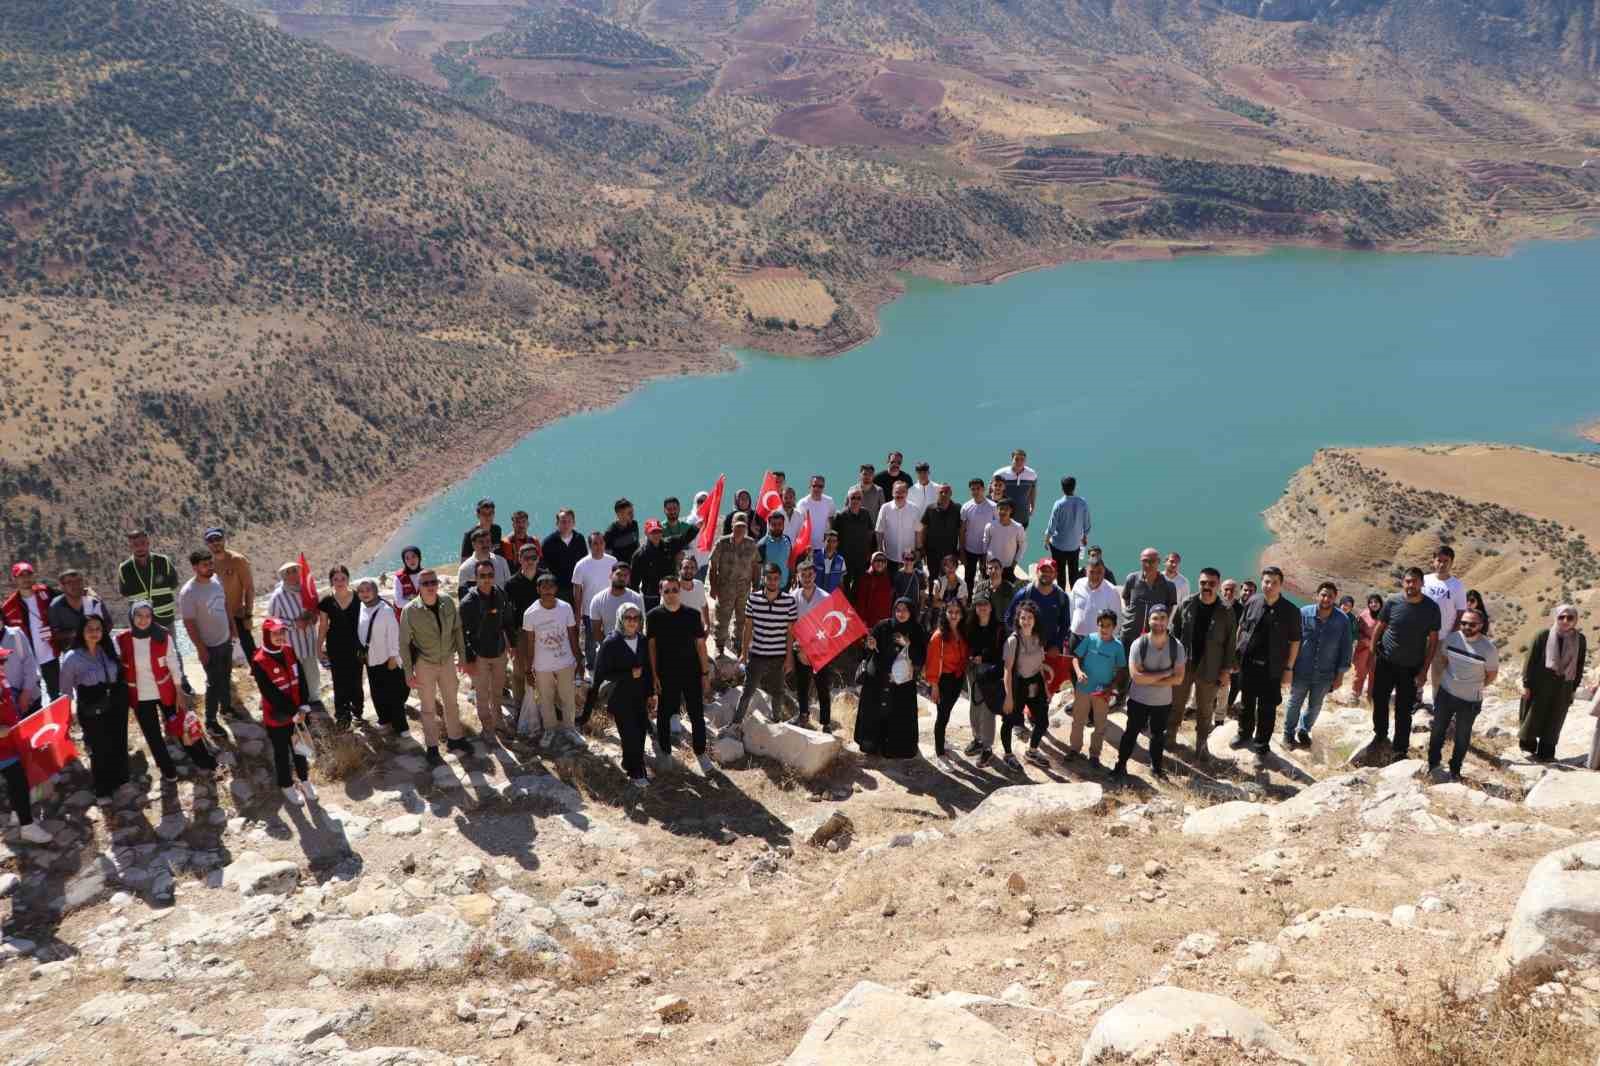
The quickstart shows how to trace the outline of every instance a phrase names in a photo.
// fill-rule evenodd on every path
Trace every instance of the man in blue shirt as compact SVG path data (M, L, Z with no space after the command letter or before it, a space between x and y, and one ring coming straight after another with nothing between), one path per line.
M1064 568L1068 576L1066 587L1070 589L1075 586L1080 574L1079 562L1081 549L1087 545L1087 538L1091 528L1089 509L1085 501L1075 495L1076 477L1067 476L1061 480L1062 497L1053 505L1046 533L1047 544L1059 572Z
M780 588L786 588L790 580L790 561L793 550L792 538L784 533L786 518L781 510L775 510L766 518L768 532L757 541L758 566L763 563L777 566L780 571Z
M1036 580L1015 592L1006 613L1005 622L1008 629L1014 628L1017 607L1026 600L1032 602L1036 608L1037 628L1046 652L1065 652L1067 638L1071 631L1071 617L1070 600L1064 591L1055 584L1056 566L1053 559L1045 558L1036 562Z
M1310 732L1328 693L1338 688L1352 661L1353 647L1348 618L1335 608L1339 589L1331 581L1319 584L1316 601L1301 608L1301 634L1300 653L1294 664L1290 697L1286 707L1284 726L1285 747L1311 746Z
M829 529L825 534L822 548L814 549L811 554L815 573L816 585L830 594L841 586L846 572L846 566L844 558L838 549L839 536L836 531Z

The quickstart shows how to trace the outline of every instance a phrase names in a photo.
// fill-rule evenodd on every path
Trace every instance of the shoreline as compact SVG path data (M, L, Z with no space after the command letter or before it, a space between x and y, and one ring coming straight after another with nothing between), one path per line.
M850 291L862 319L862 329L827 343L819 337L791 347L762 345L765 337L743 332L723 334L712 349L628 353L635 359L664 354L676 364L657 373L628 377L605 393L563 390L564 382L534 392L511 408L503 419L462 434L386 480L352 496L327 500L293 528L267 527L240 532L237 545L256 555L284 542L285 535L299 537L308 553L341 560L359 558L362 572L382 572L387 565L376 554L422 509L444 492L516 446L530 434L571 415L608 408L623 402L637 387L665 377L702 376L736 370L739 358L730 349L747 348L780 356L830 359L852 351L881 335L881 309L905 294L906 288L895 275L903 274L953 285L995 285L1020 275L1081 262L1173 260L1190 255L1261 255L1284 248L1381 254L1463 254L1506 257L1519 245L1538 240L1578 240L1596 237L1598 230L1586 226L1580 232L1522 237L1466 249L1432 245L1395 246L1376 249L1351 249L1315 241L1210 241L1154 240L1147 245L1125 242L1092 248L1071 245L984 264L980 269L955 271L917 263L907 264L876 284L868 283ZM1600 444L1600 419L1580 428L1579 436ZM1273 540L1262 555L1278 545Z

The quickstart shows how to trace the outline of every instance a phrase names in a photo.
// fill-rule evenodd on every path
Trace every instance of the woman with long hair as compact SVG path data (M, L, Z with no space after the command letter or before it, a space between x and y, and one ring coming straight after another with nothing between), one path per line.
M1023 600L1017 607L1014 632L1006 640L1003 659L1004 713L1000 728L1005 765L1010 769L1019 771L1023 768L1012 751L1012 731L1023 727L1025 710L1033 726L1026 757L1032 764L1048 767L1049 761L1039 747L1048 723L1048 695L1043 670L1046 651L1038 628L1037 609L1031 601Z
M962 631L968 654L969 714L973 739L963 754L975 758L977 767L984 768L991 764L998 716L1003 713L1003 691L1002 670L1004 631L990 598L985 595L977 595Z
M1372 641L1377 623L1377 617L1383 606L1383 597L1374 591L1367 595L1365 609L1355 616L1356 628L1352 666L1352 681L1350 696L1358 702L1371 697L1373 670L1373 648Z
M364 703L361 676L362 671L361 648L358 636L361 602L351 586L349 569L340 563L331 568L328 575L330 591L319 600L318 645L330 664L334 694L336 723L347 728L353 721L364 717Z
M129 780L127 743L129 722L127 686L101 617L92 613L85 616L61 665L59 684L62 693L71 697L89 756L92 784L98 805L111 807L114 792Z
M940 608L937 627L929 642L924 675L936 696L937 709L934 732L935 757L944 769L951 768L946 755L945 740L946 728L954 705L964 690L969 656L964 634L966 627L966 609L959 599L951 599ZM947 556L945 560L953 568L954 556Z
M1480 633L1486 637L1490 635L1490 617L1481 594L1478 590L1474 589L1466 592L1467 609L1473 610L1479 614L1482 620Z
M645 742L651 715L655 708L654 678L643 630L643 612L637 604L628 601L619 608L613 633L602 643L597 656L593 683L608 693L606 707L617 725L622 747L622 768L635 788L645 788L649 782L644 759Z

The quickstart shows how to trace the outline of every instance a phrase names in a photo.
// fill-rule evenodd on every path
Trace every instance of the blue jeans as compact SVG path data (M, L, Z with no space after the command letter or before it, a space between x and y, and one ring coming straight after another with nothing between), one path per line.
M1463 700L1441 687L1436 693L1429 746L1429 769L1436 768L1440 765L1447 736L1453 733L1454 744L1449 761L1450 770L1459 775L1470 746L1473 725L1483 703Z
M1321 710L1324 700L1333 687L1332 678L1321 682L1303 680L1297 677L1292 681L1290 696L1285 708L1284 737L1292 739L1298 729L1309 734ZM1302 705L1305 709L1302 715Z

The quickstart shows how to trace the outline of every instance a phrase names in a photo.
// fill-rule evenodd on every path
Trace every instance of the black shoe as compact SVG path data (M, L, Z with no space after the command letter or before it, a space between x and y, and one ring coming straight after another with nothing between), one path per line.
M1409 750L1406 748L1395 748L1390 755L1390 761L1396 763L1406 760L1409 756Z
M1257 741L1252 746L1252 750L1258 754L1267 754L1270 750L1270 741Z
M447 738L445 746L450 750L463 754L473 754L474 750L470 742L465 738Z
M437 747L427 747L425 755L429 766L436 768L445 765L444 760Z
M1110 781L1114 784L1125 784L1128 780L1128 775L1124 766L1119 764L1112 768L1110 775Z
M335 724L338 729L347 730L351 728L352 722L352 718L350 714L345 712L341 712L336 715Z
M1153 776L1157 779L1164 782L1168 780L1168 775L1164 768L1157 768L1152 771Z
M1245 738L1241 736L1237 736L1228 743L1229 749L1239 750L1248 746L1250 742Z
M1298 745L1295 737L1293 734L1283 734L1283 746L1288 749L1292 750Z
M207 716L205 723L205 731L210 734L216 736L226 736L226 731L217 717L213 716Z
M1300 745L1307 748L1312 746L1311 736L1307 730L1299 730L1296 735L1296 742Z
M1462 776L1459 770L1451 769L1448 773L1448 779L1450 782L1459 783L1462 781Z
M985 768L989 767L993 760L992 750L982 749L977 756L975 764L978 768Z

